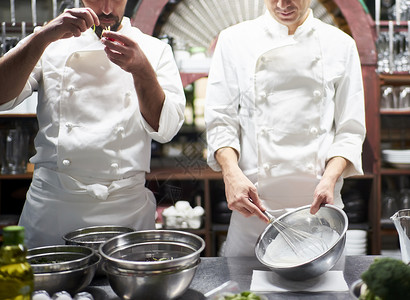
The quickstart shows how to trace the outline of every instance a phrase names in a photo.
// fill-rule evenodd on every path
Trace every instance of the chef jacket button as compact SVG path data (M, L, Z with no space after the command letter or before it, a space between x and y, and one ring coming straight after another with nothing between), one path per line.
M312 164L308 164L307 167L308 170L312 171L314 169L314 165Z
M265 99L267 95L266 92L261 92L259 95L261 99Z
M319 61L321 58L320 54L319 56L318 54L315 58L316 61Z
M71 163L71 161L67 159L64 159L62 162L64 166L69 166Z
M131 92L129 91L128 90L125 94L125 95L127 98L131 97Z
M118 163L112 163L111 166L111 168L116 169L120 168L119 167Z
M70 130L73 128L73 124L71 123L66 123L65 125L69 131Z
M68 88L68 92L71 93L73 93L75 91L75 87L73 86L69 86Z
M117 128L117 133L119 134L123 134L124 132L124 127L120 127L122 126L118 127Z
M263 167L266 171L270 170L270 165L266 163L264 165L263 163Z
M317 135L318 133L318 129L316 127L312 127L310 130L310 133L313 135Z
M322 94L320 90L316 90L313 92L313 96L316 98L319 98Z

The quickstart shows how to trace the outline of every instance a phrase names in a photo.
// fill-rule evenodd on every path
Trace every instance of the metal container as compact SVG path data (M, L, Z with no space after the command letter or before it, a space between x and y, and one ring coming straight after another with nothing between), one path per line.
M60 271L44 273L38 273L34 271L34 290L45 290L51 295L57 292L62 291L66 291L73 295L87 287L91 282L95 274L98 264L101 260L101 256L94 252L94 254L89 261L85 266L76 268L69 270Z
M105 226L94 226L78 229L70 232L66 234L62 237L66 244L67 245L77 245L90 247L98 252L101 245L106 241L112 238L121 234L136 231L133 229L128 227L111 225L107 225ZM96 272L96 276L105 276L101 263L98 267Z
M99 251L106 263L113 267L136 271L151 271L178 268L178 269L189 266L198 261L201 253L205 247L205 241L200 237L191 233L182 231L166 230L148 230L128 233L120 235L109 240L100 246Z
M296 209L277 218L290 226L298 229L303 228L309 232L309 229L316 229L311 225L318 222L322 225L327 226L334 230L339 236L337 239L329 248L319 255L313 258L299 264L288 266L284 266L274 265L264 259L265 252L270 243L274 240L279 233L273 225L269 224L262 234L259 237L255 246L255 252L257 257L260 262L282 277L293 280L304 280L319 276L332 268L343 254L346 238L346 233L348 226L348 219L343 210L331 205L326 204L314 215L309 214L310 205L304 206Z
M122 299L166 300L170 299L174 299L182 295L188 288L194 276L200 262L199 258L194 264L183 269L179 269L164 271L141 271L137 272L120 270L107 264L102 264L107 276L111 287L116 294Z
M29 249L27 253L27 260L31 265L34 273L39 273L56 272L76 269L82 267L87 266L90 260L95 255L95 251L89 247L70 245L56 245L54 246L47 246Z
M62 237L66 244L67 245L76 245L87 246L95 250L98 250L101 244L110 239L116 236L124 233L136 231L134 229L122 226L112 226L108 225L106 226L95 226L78 229L70 232L66 234Z

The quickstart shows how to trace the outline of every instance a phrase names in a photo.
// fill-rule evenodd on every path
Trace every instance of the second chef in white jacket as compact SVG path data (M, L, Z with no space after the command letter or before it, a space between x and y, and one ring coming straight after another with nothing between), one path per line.
M233 211L224 252L226 256L240 256L254 255L254 246L259 235L266 226L267 218L260 212L266 209L277 215L282 214L286 209L312 204L311 212L315 213L323 202L343 207L340 193L344 177L362 174L361 155L365 132L364 98L360 63L358 53L353 39L335 27L328 25L313 17L309 0L265 0L267 11L263 16L231 27L221 32L214 54L208 83L205 116L207 125L208 163L215 171L222 171L228 205Z
M35 90L39 92L37 112L39 131L35 139L36 155L30 159L35 165L33 178L19 224L26 227L27 245L31 247L63 243L62 235L75 229L95 225L121 225L139 229L154 229L156 203L152 192L145 188L145 173L150 171L151 139L162 143L170 141L182 126L185 98L179 74L170 46L131 26L129 19L123 16L127 0L104 1L83 1L85 8L67 10L61 15L38 30L0 60L0 82L2 91L8 90L0 96L0 109L5 110L15 107ZM102 38L96 35L109 26L112 32L105 32ZM96 33L91 28L97 24Z

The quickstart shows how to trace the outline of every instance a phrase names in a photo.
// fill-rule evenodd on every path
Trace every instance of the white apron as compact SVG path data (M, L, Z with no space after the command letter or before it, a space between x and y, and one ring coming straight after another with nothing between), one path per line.
M254 79L256 112L254 118L257 130L258 166L258 176L257 187L259 196L266 208L276 216L283 214L288 209L294 208L312 203L314 190L318 183L324 166L320 166L317 155L319 147L318 137L321 133L320 122L322 97L324 90L324 79L321 48L317 35L313 27L309 32L298 38L297 42L290 36L287 43L265 53L259 57L256 66ZM224 256L245 256L254 255L254 247L260 233L266 228L266 224L254 216L246 218L236 211L232 215L227 240L224 251Z
M73 230L90 226L107 225L117 225L130 227L138 230L155 229L155 219L156 201L152 192L145 187L145 176L144 172L129 178L111 182L101 182L97 184L85 184L67 175L44 168L39 168L34 171L33 178L21 216L19 224L25 227L27 248L31 248L48 245L65 244L61 236Z
M136 159L131 155L124 157L122 150L128 147L129 143L139 143L137 132L144 132L139 116L137 99L132 76L109 61L98 40L86 50L73 51L64 62L64 71L58 79L62 87L62 92L58 99L47 98L44 106L56 105L50 113L58 114L54 118L59 120L59 130L57 144L57 165L37 165L33 177L33 181L27 194L27 198L19 224L25 227L28 248L40 246L65 243L61 237L67 232L83 227L101 225L124 225L138 230L147 229L154 229L156 201L152 192L145 188L145 171L130 170L126 177L119 172L122 161ZM110 86L116 88L104 88Z

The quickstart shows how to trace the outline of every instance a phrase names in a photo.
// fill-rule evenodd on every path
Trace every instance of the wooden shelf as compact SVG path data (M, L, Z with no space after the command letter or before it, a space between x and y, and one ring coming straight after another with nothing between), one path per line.
M380 170L380 174L383 175L410 175L410 169L404 169L386 168L381 168Z
M0 180L30 180L32 177L33 173L29 172L31 173L17 174L0 174Z
M410 109L382 109L384 110L380 110L380 114L383 115L401 116L404 116L409 115L410 117Z
M379 74L380 84L385 85L390 84L395 85L393 84L398 85L409 84L410 82L410 75L409 73L397 74L399 73L393 74L389 74L381 73L383 74Z
M37 117L36 114L23 114L1 113L0 116L0 118L35 118Z
M152 169L152 171L146 175L146 180L190 180L194 179L205 180L203 179L215 180L222 179L222 174L219 172L215 172L208 167L204 168L177 168L158 168Z

